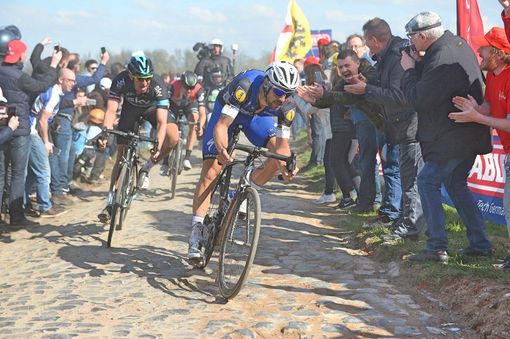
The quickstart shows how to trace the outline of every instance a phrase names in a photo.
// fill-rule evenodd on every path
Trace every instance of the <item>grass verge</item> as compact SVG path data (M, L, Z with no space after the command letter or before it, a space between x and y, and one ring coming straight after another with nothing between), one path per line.
M384 228L365 229L360 226L370 217L374 217L375 213L357 215L345 213L338 220L337 226L353 235L352 247L363 249L378 262L387 263L394 261L401 262L401 266L410 271L409 277L415 284L435 290L440 289L447 282L462 278L472 278L487 279L503 283L510 284L510 273L496 267L508 253L509 241L506 226L486 221L488 235L493 245L493 257L464 257L458 254L459 250L468 245L466 230L454 208L444 204L443 207L445 214L449 243L449 263L445 265L437 263L427 263L411 264L406 260L407 256L416 253L425 248L426 244L425 228L418 241L406 240L386 240L384 236L391 232ZM324 173L324 167L315 167L300 174L303 183L309 192L322 192L324 185L323 181ZM310 156L309 148L306 144L306 133L298 134L293 146L299 152L298 164L302 167L307 163Z

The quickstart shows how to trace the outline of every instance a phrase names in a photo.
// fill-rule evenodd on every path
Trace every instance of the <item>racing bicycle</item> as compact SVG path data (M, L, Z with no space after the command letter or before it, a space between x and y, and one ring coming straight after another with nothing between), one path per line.
M204 221L204 225L207 235L204 250L204 260L198 263L196 267L203 268L208 264L216 247L219 247L219 262L218 281L221 295L228 299L235 297L241 289L247 278L256 253L259 238L261 223L261 203L257 190L251 186L249 178L255 166L256 160L263 156L287 162L286 167L288 171L294 171L296 164L296 157L293 152L290 157L271 152L265 148L238 144L239 135L239 128L235 128L233 137L233 141L229 149L230 154L234 149L248 153L245 160L235 160L231 163L224 166L216 182L211 195L211 203ZM233 169L241 173L237 182L233 182Z
M140 127L143 121L143 117L141 117L135 126L136 133L109 129L104 131L106 134L113 134L128 139L127 147L119 163L117 179L114 184L113 191L113 201L111 206L110 219L110 224L107 241L107 247L111 247L114 230L121 230L133 199L134 199L139 189L138 175L139 157L138 142L148 142L154 145L153 149L157 149L158 143L157 139L145 137L139 135Z

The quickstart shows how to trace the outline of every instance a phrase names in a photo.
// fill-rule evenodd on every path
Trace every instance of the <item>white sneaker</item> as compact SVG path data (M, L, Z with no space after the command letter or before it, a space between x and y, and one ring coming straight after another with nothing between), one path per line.
M186 159L184 159L183 164L184 171L185 170L190 170L192 167L190 160Z
M160 175L163 176L168 176L169 170L169 166L167 165L161 165L160 170Z
M203 257L202 247L201 243L203 242L204 236L203 238L204 226L202 223L195 223L192 227L192 231L188 243L189 247L188 252L188 259L195 261L200 261Z
M334 193L330 194L322 194L318 200L313 201L314 204L319 205L330 203L332 203L336 201L336 197Z
M146 171L140 171L139 176L139 182L141 182L141 184L140 188L143 189L148 189L150 184L148 174Z

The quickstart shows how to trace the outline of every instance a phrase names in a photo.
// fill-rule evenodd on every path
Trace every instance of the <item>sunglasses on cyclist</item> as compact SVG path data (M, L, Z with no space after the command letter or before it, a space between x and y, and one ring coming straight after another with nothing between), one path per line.
M196 86L197 85L193 86L190 86L192 87L185 85L187 84L183 84L183 87L187 90L193 90Z
M288 93L276 87L272 87L273 93L278 97L285 96L287 98L292 95L292 93Z
M152 80L152 77L133 77L134 80L141 82L147 81L148 82Z

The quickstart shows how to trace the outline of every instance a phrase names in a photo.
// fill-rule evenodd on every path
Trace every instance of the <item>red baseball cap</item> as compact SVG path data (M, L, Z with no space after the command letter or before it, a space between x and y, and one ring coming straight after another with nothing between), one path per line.
M7 48L7 53L8 53L4 58L4 62L6 63L13 64L19 61L23 53L26 52L27 48L26 44L20 40L13 40L8 43Z
M504 29L499 27L494 27L488 31L484 36L476 36L472 38L472 41L482 47L485 46L491 46L508 54L510 54L510 44L507 37Z
M304 66L306 66L312 64L318 64L320 63L320 59L319 58L314 56L309 56L311 57L306 58L304 62Z
M327 45L331 42L329 38L322 38L317 41L317 46Z

